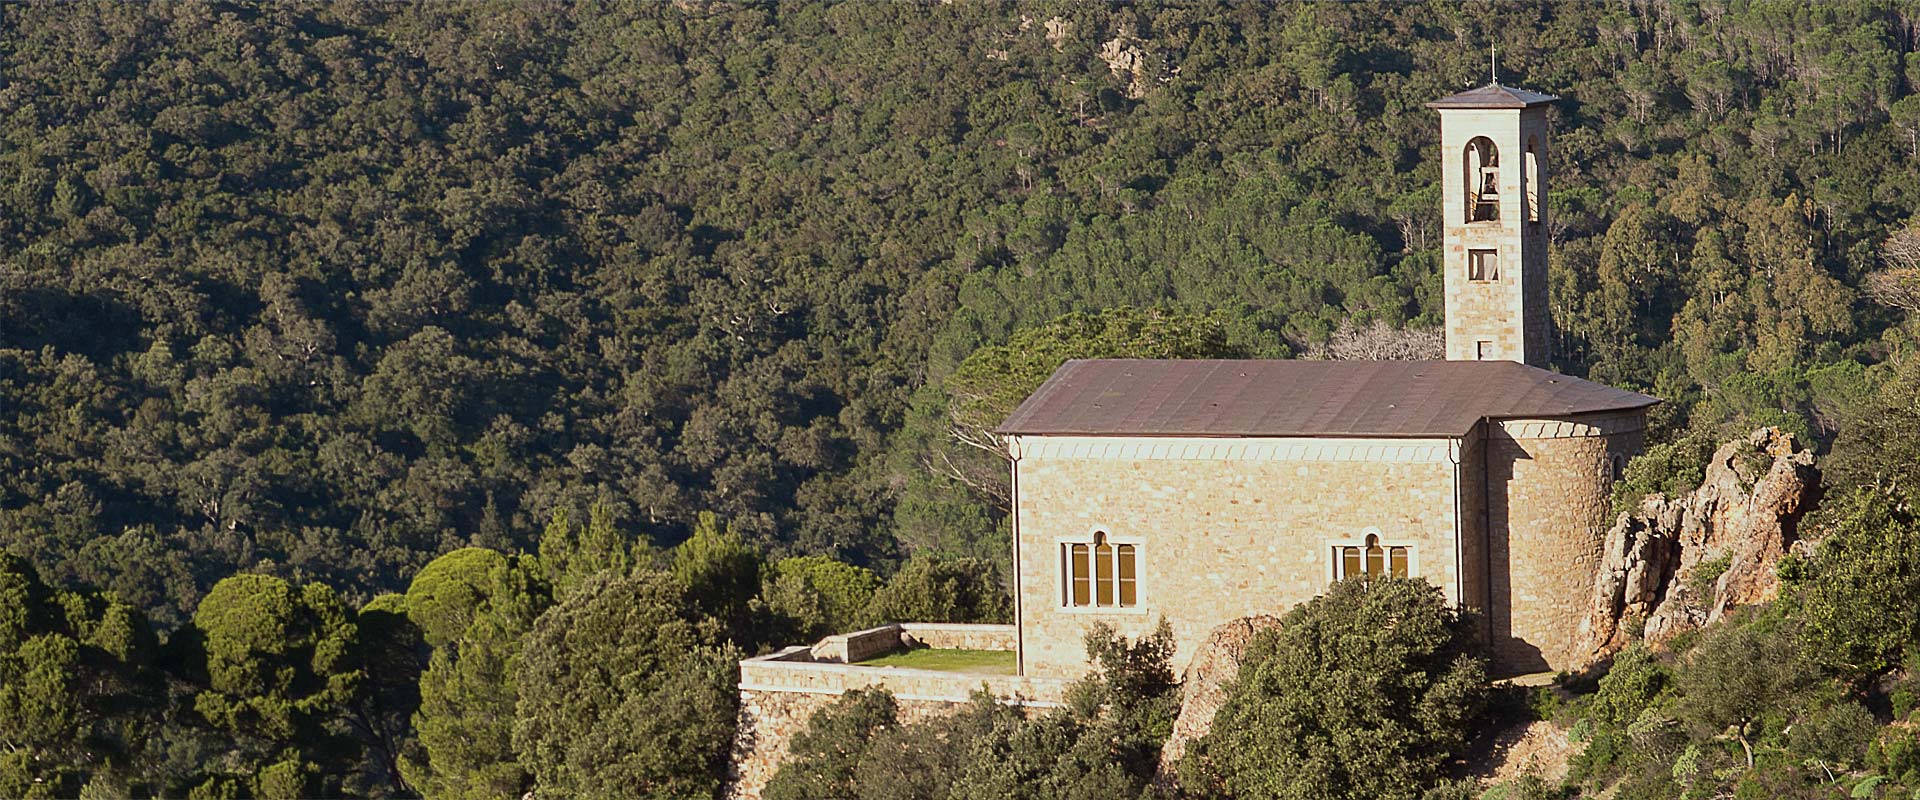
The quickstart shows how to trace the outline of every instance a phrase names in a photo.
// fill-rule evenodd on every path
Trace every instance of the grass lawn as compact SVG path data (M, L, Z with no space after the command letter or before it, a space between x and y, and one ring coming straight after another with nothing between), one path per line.
M904 651L896 651L874 659L858 662L857 666L895 667L953 672L1010 675L1015 673L1015 654L1011 651L994 651L922 648Z

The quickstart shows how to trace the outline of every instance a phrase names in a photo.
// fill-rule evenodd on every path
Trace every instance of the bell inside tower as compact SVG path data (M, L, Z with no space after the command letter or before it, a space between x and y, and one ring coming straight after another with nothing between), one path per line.
M1498 150L1491 140L1485 137L1476 137L1467 144L1465 163L1467 173L1464 183L1469 192L1467 205L1469 222L1496 221L1499 217L1499 161Z

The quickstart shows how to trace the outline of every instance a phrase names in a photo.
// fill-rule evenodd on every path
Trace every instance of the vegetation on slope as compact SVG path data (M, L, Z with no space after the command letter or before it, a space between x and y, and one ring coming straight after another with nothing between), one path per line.
M1620 678L1617 726L1632 757L1595 760L1582 785L1650 796L1878 792L1920 785L1904 726L1879 726L1862 752L1854 703L1884 724L1911 712L1912 575L1913 322L1920 180L1920 19L1907 3L1427 4L733 4L685 3L278 4L22 4L0 7L0 549L0 795L191 796L664 796L708 792L724 706L712 693L719 655L878 621L1005 618L998 463L961 439L1064 356L1342 353L1339 337L1439 322L1437 124L1420 103L1484 80L1486 45L1499 43L1505 81L1556 93L1550 294L1561 369L1668 397L1655 435L1662 457L1632 470L1635 488L1683 484L1690 451L1732 429L1776 422L1832 446L1827 547L1755 629ZM969 767L934 728L874 735L922 755L865 762L888 786L979 768L983 787L1139 789L1171 699L1155 688L1032 724L984 707L961 728L995 755ZM1696 662L1745 657L1767 654L1759 683L1687 679ZM661 629L580 639L555 619L595 629L628 601ZM625 718L673 697L686 738L631 738L665 717ZM615 672L557 693L573 663L604 658ZM1805 632L1808 652L1789 654L1780 631Z

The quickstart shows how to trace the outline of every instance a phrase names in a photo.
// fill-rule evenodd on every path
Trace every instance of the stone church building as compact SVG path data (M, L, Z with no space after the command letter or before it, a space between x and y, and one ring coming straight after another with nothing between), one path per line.
M1083 633L1098 621L1137 637L1166 619L1178 640L1175 669L1182 669L1212 628L1245 615L1278 614L1317 595L1334 579L1385 574L1423 577L1485 624L1500 674L1559 669L1569 663L1609 520L1611 485L1643 445L1646 411L1657 399L1551 372L1547 280L1548 105L1558 98L1493 84L1434 101L1441 118L1446 361L1095 360L1068 362L1014 412L1001 426L1012 462L1017 670L1024 677L1074 677L1087 670Z

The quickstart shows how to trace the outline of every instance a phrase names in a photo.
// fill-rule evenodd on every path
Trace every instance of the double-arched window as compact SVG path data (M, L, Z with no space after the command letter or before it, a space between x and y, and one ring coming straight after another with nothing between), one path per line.
M1061 542L1063 606L1071 608L1135 608L1138 601L1138 544L1126 542L1111 542L1105 531L1095 530L1090 541Z
M1367 578L1384 576L1407 577L1413 573L1412 548L1406 545L1383 544L1377 533L1369 532L1361 542L1335 544L1332 549L1334 579Z

